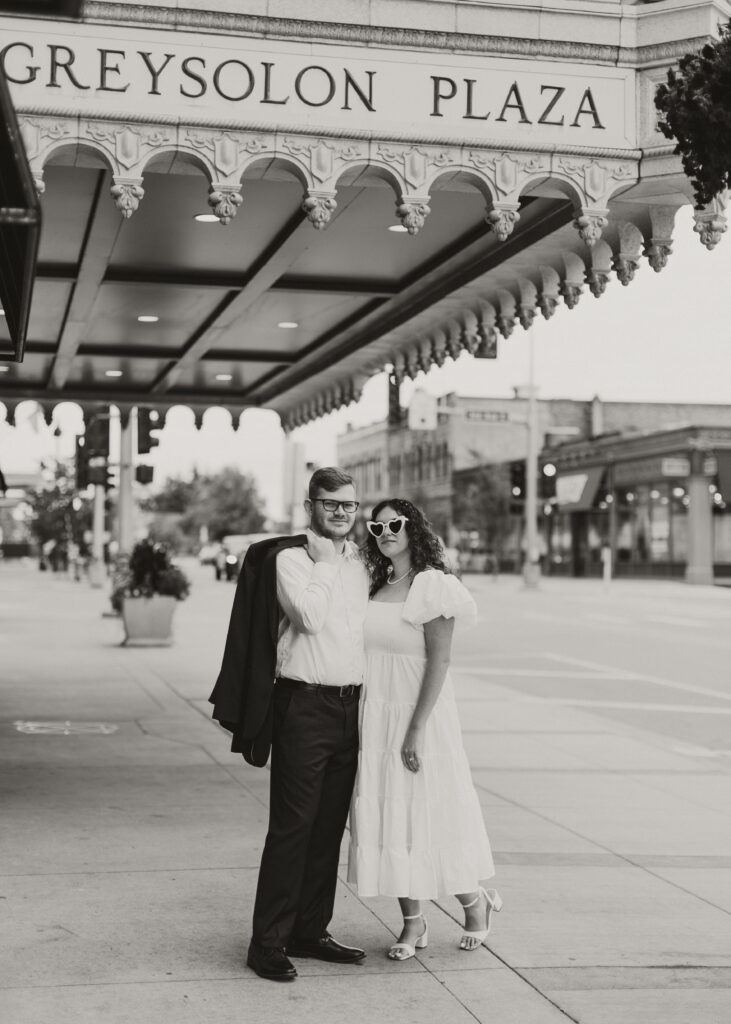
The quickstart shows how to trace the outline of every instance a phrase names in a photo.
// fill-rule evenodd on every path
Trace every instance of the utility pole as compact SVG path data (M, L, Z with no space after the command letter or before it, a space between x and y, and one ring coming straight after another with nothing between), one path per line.
M534 589L538 587L541 573L539 557L537 527L537 483L538 461L538 430L535 373L534 329L532 325L529 329L529 374L528 397L528 449L526 463L525 526L525 557L523 567L523 579L526 588Z

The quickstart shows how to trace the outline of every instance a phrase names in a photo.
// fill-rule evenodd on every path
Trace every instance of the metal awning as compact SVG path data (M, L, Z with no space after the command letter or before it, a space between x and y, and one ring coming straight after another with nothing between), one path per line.
M0 298L9 336L7 340L0 342L0 358L11 358L16 362L22 361L31 304L41 221L41 210L26 156L4 74L0 71L0 195ZM6 351L9 342L11 353Z

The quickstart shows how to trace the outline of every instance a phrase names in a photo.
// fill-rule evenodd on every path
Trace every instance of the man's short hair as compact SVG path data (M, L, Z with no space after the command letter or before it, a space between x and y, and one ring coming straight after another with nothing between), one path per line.
M308 494L310 500L314 501L320 491L331 492L336 491L342 487L355 484L354 478L338 467L323 467L316 470L313 474L309 483Z

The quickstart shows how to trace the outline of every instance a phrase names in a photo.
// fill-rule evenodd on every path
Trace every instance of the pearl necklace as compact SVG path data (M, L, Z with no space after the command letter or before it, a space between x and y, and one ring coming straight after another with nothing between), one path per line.
M409 568L405 574L395 580L387 579L386 582L387 585L395 585L399 583L412 573L412 568ZM390 571L392 572L393 568L391 567Z

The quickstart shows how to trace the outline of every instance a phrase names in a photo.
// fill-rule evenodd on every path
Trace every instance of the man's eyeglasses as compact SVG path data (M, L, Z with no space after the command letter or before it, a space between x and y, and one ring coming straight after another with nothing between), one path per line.
M386 522L378 521L370 521L366 522L366 526L369 533L375 538L381 537L385 530L395 536L399 534L408 518L403 515L399 516Z
M340 501L333 499L327 499L317 498L313 501L320 503L327 512L335 512L340 507L347 514L353 514L358 510L360 503L354 500Z

